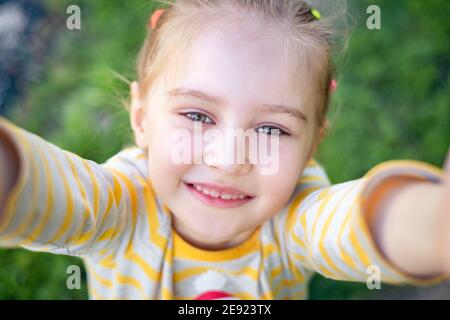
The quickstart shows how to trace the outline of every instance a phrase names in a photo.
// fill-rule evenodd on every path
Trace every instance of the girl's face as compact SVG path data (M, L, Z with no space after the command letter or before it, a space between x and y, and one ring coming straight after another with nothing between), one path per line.
M207 32L198 37L192 47L192 51L186 54L186 61L182 70L178 70L170 85L159 82L151 93L143 98L136 83L132 84L132 113L131 120L137 145L148 150L148 166L150 180L157 195L173 214L174 227L183 238L192 244L205 249L220 249L235 245L246 239L258 226L278 213L287 203L308 159L313 155L315 149L314 136L316 127L312 85L299 65L285 54L283 42L275 35L270 36L261 31L261 26L229 28L213 35ZM260 140L264 134L279 135L278 154L279 167L271 174L263 174L263 164L219 162L215 157L206 156L208 143L218 146L230 141L225 133L237 129L252 130ZM175 145L173 138L173 133L187 133L190 138L181 143L188 150L194 150L194 124L201 124L204 133L213 128L224 134L223 140L203 141L203 150L193 152L197 158L193 164L177 164L174 160L174 145L180 147L180 139ZM203 156L203 162L197 162Z

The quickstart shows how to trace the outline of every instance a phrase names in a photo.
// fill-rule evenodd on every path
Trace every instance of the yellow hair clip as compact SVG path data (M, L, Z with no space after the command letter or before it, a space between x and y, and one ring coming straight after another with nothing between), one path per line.
M311 13L315 18L320 19L321 17L321 16L320 12L316 9L312 8L311 11Z

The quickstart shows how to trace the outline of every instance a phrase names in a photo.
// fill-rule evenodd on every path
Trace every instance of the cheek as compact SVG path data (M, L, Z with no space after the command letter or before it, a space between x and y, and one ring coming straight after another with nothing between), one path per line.
M267 178L273 180L279 184L283 184L292 185L292 181L296 181L300 175L302 169L308 155L309 151L306 145L309 145L305 141L297 139L293 139L279 142L278 155L273 157L270 163L272 167L278 169L273 171L275 174L271 175L267 175ZM277 166L273 164L277 162Z
M172 194L179 185L180 180L190 168L190 165L181 163L177 163L177 161L174 157L172 135L178 128L171 126L170 122L167 119L163 120L161 116L159 121L149 121L147 125L149 129L148 132L148 139L149 143L148 148L148 157L149 161L148 166L149 174L151 181L154 186L155 190L164 200L168 194Z
M149 152L158 155L158 158L165 162L170 162L171 165L175 165L179 163L188 163L188 157L193 154L194 148L193 130L192 126L189 126L180 119L168 113L160 112L154 115L154 120L152 119L147 121L147 138L149 142Z
M280 149L279 158L280 164L276 174L274 175L260 175L260 189L264 197L266 204L271 208L270 212L277 212L285 206L292 194L296 186L305 164L308 152L298 144L293 143L291 144L288 143L284 144L280 144ZM277 189L277 193L273 191Z
M280 144L280 150L279 154L280 164L280 175L285 179L291 180L298 178L305 163L309 152L309 142L302 139L288 142L284 144Z

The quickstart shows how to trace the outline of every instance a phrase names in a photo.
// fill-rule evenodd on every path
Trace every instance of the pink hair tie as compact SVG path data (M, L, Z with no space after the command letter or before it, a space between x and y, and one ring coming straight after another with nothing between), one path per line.
M334 79L333 78L330 82L329 89L330 92L332 93L336 91L337 85L337 81Z
M165 10L163 9L159 9L155 11L154 11L150 19L149 24L150 28L154 30L156 28L158 21Z

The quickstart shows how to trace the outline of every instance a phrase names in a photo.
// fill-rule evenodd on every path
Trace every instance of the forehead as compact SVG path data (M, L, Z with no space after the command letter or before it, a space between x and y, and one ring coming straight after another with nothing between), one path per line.
M171 85L169 89L177 87L186 87L201 90L217 96L224 96L231 102L295 104L304 105L310 90L311 84L308 80L306 69L301 65L300 60L290 48L287 38L274 28L268 28L259 23L253 22L247 22L225 23L219 28L202 32L194 41L186 55L181 70L178 70L176 78L170 81Z

